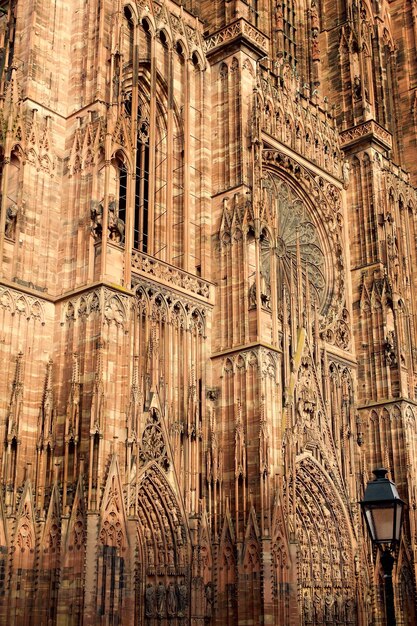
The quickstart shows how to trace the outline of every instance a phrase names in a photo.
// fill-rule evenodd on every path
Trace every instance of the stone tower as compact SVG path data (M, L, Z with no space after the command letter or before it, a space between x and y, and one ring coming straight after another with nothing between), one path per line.
M415 2L389 0L0 0L0 352L4 370L0 380L0 626L224 626L269 624L283 626L370 626L384 623L380 558L371 546L357 505L374 467L386 466L408 506L394 573L395 602L399 625L416 624L417 314L417 11Z

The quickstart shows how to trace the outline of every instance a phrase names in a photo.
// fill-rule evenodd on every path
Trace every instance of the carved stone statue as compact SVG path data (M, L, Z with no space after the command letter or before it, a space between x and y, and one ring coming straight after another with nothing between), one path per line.
M125 222L119 218L118 204L113 194L109 196L108 211L108 236L110 240L121 244L124 242L125 232ZM91 230L95 239L100 239L102 235L104 208L104 200L99 201L91 200L90 215L92 223Z
M249 308L256 308L256 282L254 281L251 286L250 286L248 295L249 297Z
M283 10L282 3L278 1L275 11L275 27L277 31L282 31L283 29Z
M395 338L394 331L388 331L385 342L384 352L385 354L385 358L387 366L393 366L397 364L397 359L395 347Z
M154 567L155 563L155 559L153 547L150 546L148 549L148 566L150 567Z
M145 614L146 618L153 618L155 614L155 590L154 586L150 583L148 583L145 592Z
M269 277L266 271L261 271L260 281L261 285L261 301L262 307L270 309L271 290L270 285Z
M125 234L125 225L124 221L119 218L118 209L118 204L113 195L109 196L108 215L108 221L109 239L118 243L123 243Z
M362 82L360 77L356 75L354 78L353 87L353 89L354 95L356 99L360 99L362 95Z
M14 239L18 212L18 208L16 204L12 204L7 207L6 211L5 230L5 236L10 239Z
M347 189L349 184L350 176L350 164L349 162L346 158L343 163L342 168L343 185L345 189Z
M208 582L205 587L205 616L206 618L210 618L212 614L214 597L213 599L213 587L211 582Z
M156 604L157 614L158 618L163 618L166 614L166 591L165 587L161 581L156 590Z
M305 624L309 624L313 622L313 609L311 599L308 593L307 592L304 596L303 606L304 618L304 622Z
M339 590L336 595L334 606L334 610L335 618L337 624L342 623L340 624L344 623L345 612L344 609L344 602L342 594L341 594Z
M324 599L324 618L325 624L332 625L333 625L334 621L334 609L333 598L329 590L328 590L326 595Z
M355 603L353 599L349 597L347 597L345 605L346 622L347 624L351 624L356 623L356 612Z
M167 616L170 618L175 617L177 613L177 596L175 587L173 583L174 582L170 582L167 589L166 605L167 611Z
M188 589L186 584L183 579L178 585L178 616L183 618L186 614L186 612L188 605Z
M91 200L90 215L92 223L91 231L95 239L101 238L102 232L103 207L102 202Z
M322 604L321 597L317 591L317 589L314 594L314 600L313 598L314 608L314 615L316 623L320 622L322 618Z
M315 0L312 0L311 5L311 28L313 35L317 35L318 34L320 25L319 20L318 12Z

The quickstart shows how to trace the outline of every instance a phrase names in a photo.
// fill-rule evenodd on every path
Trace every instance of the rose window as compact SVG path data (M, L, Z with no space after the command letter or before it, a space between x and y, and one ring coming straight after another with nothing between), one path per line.
M275 256L278 262L277 267L279 285L284 281L288 289L291 282L291 272L294 286L296 289L297 248L299 248L299 261L301 265L303 289L305 289L307 278L311 296L318 304L323 305L326 298L325 263L325 256L321 244L317 226L312 220L308 210L299 196L293 191L291 187L276 176L270 175L264 182L264 204L273 207L272 215L276 228L275 246L274 247L265 229L261 238L262 262L262 273L268 282L270 275L271 252Z

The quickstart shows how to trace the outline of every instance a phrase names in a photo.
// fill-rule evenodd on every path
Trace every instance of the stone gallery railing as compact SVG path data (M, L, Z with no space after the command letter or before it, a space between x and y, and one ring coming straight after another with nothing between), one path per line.
M370 120L346 130L340 133L340 141L343 148L365 140L374 141L379 144L384 148L388 150L392 148L392 137L391 133L381 126L374 120Z
M132 251L132 269L133 273L137 273L156 280L174 288L185 290L190 293L201 297L207 300L211 300L212 296L211 291L211 283L185 271L141 252L137 251Z
M258 49L266 53L268 50L268 38L255 27L242 18L239 19L231 24L208 37L205 41L204 47L206 54L219 47L234 40L242 37Z

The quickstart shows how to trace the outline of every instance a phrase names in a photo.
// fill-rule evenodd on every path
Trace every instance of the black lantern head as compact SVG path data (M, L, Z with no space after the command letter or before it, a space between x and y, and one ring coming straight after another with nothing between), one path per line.
M360 502L362 509L372 540L376 544L394 544L399 543L403 516L403 509L405 504L400 498L395 484L386 478L387 470L380 468L373 471L376 478L368 483L365 492L363 500Z

